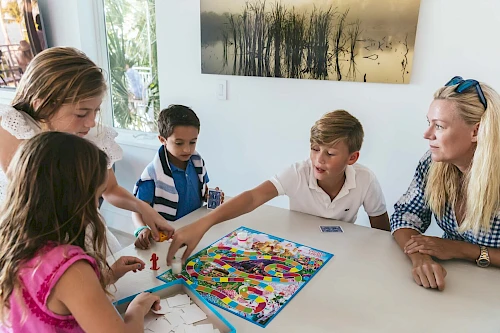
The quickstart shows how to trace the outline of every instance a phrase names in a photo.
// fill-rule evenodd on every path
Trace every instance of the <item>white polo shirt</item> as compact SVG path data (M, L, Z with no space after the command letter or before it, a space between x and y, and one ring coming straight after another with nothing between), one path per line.
M362 204L365 210L369 216L379 216L386 212L385 200L380 186L373 172L367 168L359 164L350 165L346 169L346 177L345 182L340 192L332 201L329 196L323 189L319 187L313 172L311 160L296 163L287 168L270 180L276 188L279 195L288 195L290 203L290 209L296 211L331 219L354 223L359 209Z

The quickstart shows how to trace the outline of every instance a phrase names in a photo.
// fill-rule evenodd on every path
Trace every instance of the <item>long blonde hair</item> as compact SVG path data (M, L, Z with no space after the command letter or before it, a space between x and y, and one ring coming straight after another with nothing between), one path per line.
M105 78L100 68L82 52L74 48L68 47L54 47L42 51L31 60L19 83L12 105L17 110L26 112L36 121L45 122L64 104L74 104L84 100L103 96L106 91L106 85Z
M425 196L430 207L439 218L443 217L446 203L450 203L455 210L459 196L465 195L465 210L464 219L460 227L460 232L471 230L476 233L489 231L492 218L500 207L500 151L499 147L500 137L500 95L493 89L484 83L480 83L487 102L487 109L485 110L478 97L476 90L471 88L461 93L455 92L456 86L442 87L435 93L434 98L453 102L459 114L466 123L470 125L479 124L476 147L469 170L462 175L459 169L451 163L432 161L429 172L425 192Z
M87 140L71 134L56 132L44 132L21 144L14 157L7 172L10 181L7 191L7 196L0 208L0 321L4 321L4 314L8 313L12 293L20 288L19 271L23 263L34 257L40 249L50 244L72 244L86 250L86 228L90 227L92 248L86 252L96 260L100 274L99 279L103 290L108 282L108 266L106 262L106 245L105 226L98 211L97 192L107 179L107 155Z

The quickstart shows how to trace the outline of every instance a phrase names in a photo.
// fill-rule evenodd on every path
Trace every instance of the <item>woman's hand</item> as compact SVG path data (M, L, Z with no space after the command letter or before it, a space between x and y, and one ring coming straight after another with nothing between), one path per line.
M431 288L435 289L444 290L445 286L445 278L447 274L446 270L438 263L433 260L430 256L426 255L421 255L417 254L417 255L410 256L413 264L412 273L414 279L417 284L426 288Z
M419 253L431 256L442 260L446 260L453 259L457 257L459 253L459 249L457 247L457 242L452 240L444 239L440 238L421 235L412 235L410 240L405 244L404 248L404 252L409 255L415 253Z

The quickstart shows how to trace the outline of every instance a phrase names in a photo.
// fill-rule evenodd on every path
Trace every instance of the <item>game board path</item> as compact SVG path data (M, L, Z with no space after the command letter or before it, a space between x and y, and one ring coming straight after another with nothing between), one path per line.
M237 282L250 284L250 286L240 286L238 292L243 297L255 301L257 305L255 309L240 304L218 290L205 286L200 285L182 276L184 280L198 291L215 296L220 299L223 303L240 311L246 313L259 313L265 309L267 302L263 296L263 290L270 292L274 291L273 287L264 282L279 282L283 283L298 282L302 281L302 276L298 273L303 269L302 265L290 259L277 256L264 255L256 251L245 251L229 247L220 246L207 249L208 256L203 256L191 261L186 264L186 271L194 280L200 281L226 283ZM226 262L235 262L250 261L252 260L269 260L282 262L279 264L268 264L264 269L268 274L274 276L266 276L255 274L249 274L239 270L231 266ZM210 277L200 274L196 269L196 264L200 262L214 262L230 274L237 277ZM222 255L216 252L222 250L229 251L235 255L233 256ZM281 273L278 269L285 271L287 273Z

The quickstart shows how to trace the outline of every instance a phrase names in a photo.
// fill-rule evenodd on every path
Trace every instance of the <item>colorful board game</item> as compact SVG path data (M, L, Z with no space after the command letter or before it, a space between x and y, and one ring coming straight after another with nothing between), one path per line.
M157 277L161 280L167 282L182 278L212 304L231 312L262 327L266 327L271 321L284 307L313 277L334 255L244 227L240 227L188 259L182 273L175 277L170 270Z

